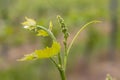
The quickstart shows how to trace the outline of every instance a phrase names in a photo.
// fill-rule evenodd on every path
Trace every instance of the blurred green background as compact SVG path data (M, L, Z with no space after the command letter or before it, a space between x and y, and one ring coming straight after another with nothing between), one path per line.
M21 24L25 19L23 18L26 16L35 19L38 23L39 24L43 26L48 27L50 19L51 20L53 21L53 31L58 40L59 41L60 41L62 46L62 41L63 37L61 33L60 28L57 22L56 16L61 15L64 19L70 33L70 36L68 40L69 44L74 35L77 31L79 29L86 23L93 20L98 20L102 21L101 23L93 24L81 33L79 37L76 41L71 50L68 62L67 75L68 80L104 80L107 73L111 74L119 80L120 78L120 69L119 71L120 63L120 58L119 60L120 54L120 14L120 1L118 0L0 0L0 80L60 80L60 78L57 70L50 61L46 59L28 62L17 62L16 60L20 58L25 54L29 53L35 50L36 49L42 48L51 44L50 39L49 37L45 38L39 37L37 37L32 33L26 30L24 30Z

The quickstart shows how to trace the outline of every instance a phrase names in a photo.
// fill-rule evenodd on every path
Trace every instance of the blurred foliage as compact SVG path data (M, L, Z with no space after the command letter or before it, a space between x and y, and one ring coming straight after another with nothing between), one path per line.
M54 77L54 78L50 76L58 75L57 74L57 70L53 69L53 67L49 62L51 61L45 60L46 61L36 60L38 61L30 62L25 62L17 64L13 66L9 67L6 69L0 69L0 79L3 80L57 80L60 78L58 77ZM49 66L46 70L46 67L45 66Z
M76 28L77 29L82 25L87 22L93 20L100 20L107 23L108 24L110 18L109 13L108 7L109 3L109 0L0 0L0 49L4 44L4 43L8 45L8 47L14 46L12 47L14 47L29 43L29 44L37 42L36 41L36 37L31 33L27 31L22 29L21 21L22 23L25 16L27 16L33 18L39 22L38 24L48 27L49 21L52 20L53 22L53 31L58 37L60 32L57 31L59 30L58 26L54 26L54 25L58 25L55 17L59 14L60 15L65 19L65 22L69 28L70 31L72 31ZM19 64L12 66L7 69L1 69L0 72L0 80L47 80L58 80L58 78L54 76L54 78L50 79L50 77L46 77L46 75L49 76L57 74L51 69L51 64L42 65L37 62L30 64L29 63L20 65ZM94 48L94 52L97 49L101 50L101 48L106 48L104 47L108 46L109 39L108 35L105 35L103 29L104 31L104 27L103 26L99 26L103 28L101 31L97 29L95 32L96 33L97 32L96 36L95 34L91 36L96 38L91 38L91 42L88 41L89 44L93 43ZM77 41L79 44L80 45L76 44L74 45L72 51L71 49L71 53L79 53L78 55L82 54L82 51L83 53L85 49L84 48L87 40L83 40L83 38L81 41ZM117 41L118 49L120 48L120 35L119 37L120 32L120 28L119 28ZM45 45L49 45L49 38L43 40L41 39L44 44ZM91 29L91 30L87 32L89 39L92 33L93 34L94 34L93 29ZM118 14L120 13L120 6L119 4ZM120 18L120 15L118 15L118 19ZM74 55L76 54L72 54L70 55ZM72 34L73 33L69 34L72 35ZM81 51L81 52L78 51L82 50ZM73 61L74 60L70 61L73 62ZM93 33L90 32L92 31Z
M81 0L83 1L77 0L46 0L42 1L36 0L32 1L26 0L0 0L1 5L0 6L0 12L1 22L4 23L0 25L1 26L0 28L1 30L1 27L6 27L13 26L9 28L12 28L14 32L10 34L12 35L11 36L15 37L14 33L16 33L16 35L22 35L26 34L27 35L26 33L22 33L25 31L20 31L21 27L20 27L21 25L20 24L24 18L23 17L27 16L32 17L36 19L41 23L38 23L44 26L49 26L44 24L48 24L51 18L54 19L55 19L54 17L59 14L63 16L64 17L67 24L70 24L67 26L76 26L76 27L81 25L88 21L97 19L101 20L105 20L109 19L108 10L108 2L110 1L106 0L105 1L103 0L98 1L96 0L89 0L91 1L85 0ZM24 38L28 38L26 36L24 37L23 35L23 38L20 40L19 37L14 38L14 41L12 42L19 42L24 43L24 40L26 39L23 39ZM4 37L8 38L8 36L6 36ZM21 34L17 33L20 32L20 33ZM4 29L3 32L4 34ZM8 6L5 6L6 5ZM47 19L49 20L46 20Z

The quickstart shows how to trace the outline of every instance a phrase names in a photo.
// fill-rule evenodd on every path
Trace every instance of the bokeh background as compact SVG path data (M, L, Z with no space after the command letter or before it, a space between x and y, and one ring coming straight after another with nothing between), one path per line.
M116 80L120 80L120 0L0 0L0 80L60 80L60 78L57 70L51 62L47 59L42 59L35 61L21 62L15 61L20 58L25 54L30 53L36 49L38 49L42 48L51 44L50 39L49 37L45 38L39 37L37 37L32 33L24 29L23 28L21 24L25 19L23 18L26 16L35 19L38 23L39 24L43 26L48 27L50 19L51 20L53 21L53 31L58 41L60 41L62 46L62 41L63 37L61 33L59 25L56 18L57 15L61 15L64 19L70 33L70 36L68 40L69 44L72 39L77 31L86 23L93 20L98 20L103 21L100 23L88 25L90 26L83 31L82 31L72 48L70 52L69 59L68 58L67 70L66 72L68 80L105 80L106 74L111 74Z

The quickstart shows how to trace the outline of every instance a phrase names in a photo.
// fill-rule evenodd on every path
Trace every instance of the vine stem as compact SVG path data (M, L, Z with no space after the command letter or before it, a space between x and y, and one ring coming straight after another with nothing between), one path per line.
M56 40L56 39L52 32L48 29L42 26L37 25L37 27L46 31L55 42Z
M65 71L64 67L63 67L60 53L59 52L58 57L59 64L55 62L55 60L51 58L49 59L52 61L59 71L61 78L61 80L66 80ZM37 27L46 31L50 36L53 40L54 41L56 41L56 39L52 32L50 32L52 31L42 26L37 25Z
M66 80L65 70L63 69L59 71L61 76L61 78L62 80Z
M64 69L66 70L67 58L67 45L66 44L64 48L66 49L65 50L64 61Z
M51 31L51 30L45 28L45 27L37 25L37 27L38 27L46 31L55 42L56 40L56 39L52 32ZM58 53L58 60L60 65L62 65L62 62L60 53Z
M62 67L55 62L51 57L50 59L55 65L59 71L60 75L62 80L66 80L65 71Z
M67 51L67 55L68 55L71 48L74 42L82 30L86 28L89 24L100 22L102 21L98 21L94 20L95 21L91 21L86 24L82 26L82 29L81 27L77 33L76 33L69 46Z

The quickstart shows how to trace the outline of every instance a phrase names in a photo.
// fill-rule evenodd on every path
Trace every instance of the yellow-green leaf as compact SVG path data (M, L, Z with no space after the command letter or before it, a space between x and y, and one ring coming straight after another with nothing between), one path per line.
M42 37L48 36L48 33L46 31L42 30L38 30L37 33L38 31L37 36L44 36Z
M17 60L19 61L25 61L37 59L39 58L40 59L52 57L58 54L60 51L61 46L60 45L58 42L54 42L53 40L53 43L51 47L47 47L44 49L38 50L34 50L36 51L30 54L24 55L24 57L20 59Z
M47 58L52 57L56 55L60 52L60 44L57 42L53 42L52 47L48 48L50 47L46 47L45 49L41 50L36 50L35 53L38 57L39 58Z
M24 57L20 59L17 60L19 61L23 61L32 60L38 57L36 55L35 53L31 53L31 54L24 55Z
M26 21L21 24L25 27L24 28L31 30L34 29L36 25L36 21L27 17L25 17Z

